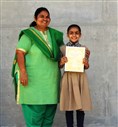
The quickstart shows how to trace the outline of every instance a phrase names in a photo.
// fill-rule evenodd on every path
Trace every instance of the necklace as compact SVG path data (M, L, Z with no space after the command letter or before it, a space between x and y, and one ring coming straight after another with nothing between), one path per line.
M45 28L43 29L37 26L35 26L36 29L40 31L44 32L49 28Z
M51 47L48 37L48 30L47 32L48 28L44 29L46 30L41 29L37 26L34 27L40 32L43 37L43 38L47 43L50 48L51 48Z
M47 43L49 46L50 47L51 47L48 37L48 33L47 32L49 31L43 31L45 32L40 31L40 32L42 35L44 39Z

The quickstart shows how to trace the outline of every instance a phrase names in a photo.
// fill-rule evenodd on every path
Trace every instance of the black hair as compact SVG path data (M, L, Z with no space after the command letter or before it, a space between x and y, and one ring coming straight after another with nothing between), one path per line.
M76 24L71 24L67 29L67 34L68 34L70 29L73 27L79 28L78 29L81 35L81 30L80 26L79 26Z
M42 11L46 11L49 15L50 17L50 14L47 8L43 7L41 7L37 9L34 14L34 18L38 19L37 18L38 14L42 12ZM36 26L36 22L34 20L30 25L30 27L34 26L32 27Z

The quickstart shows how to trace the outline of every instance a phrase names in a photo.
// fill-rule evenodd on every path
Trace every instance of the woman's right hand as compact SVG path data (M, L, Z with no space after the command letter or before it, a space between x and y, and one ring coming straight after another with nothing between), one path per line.
M25 70L20 70L20 82L23 86L27 86L28 84L28 78L27 74Z
M17 58L18 65L20 70L20 82L23 86L27 86L28 84L28 76L26 71L25 62L25 52L24 52L20 50L16 50Z

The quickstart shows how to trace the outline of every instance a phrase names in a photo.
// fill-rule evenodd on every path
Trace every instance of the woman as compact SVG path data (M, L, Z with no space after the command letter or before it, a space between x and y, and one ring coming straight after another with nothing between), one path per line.
M17 90L16 94L17 103L22 105L22 109L26 123L27 127L50 127L52 126L57 106L57 104L59 101L59 94L60 72L58 64L58 60L60 59L60 48L63 44L64 46L63 39L63 33L60 32L54 29L49 27L50 21L51 21L49 12L46 8L42 7L41 7L36 10L36 11L34 15L34 21L30 24L30 28L21 31L20 35L19 36L19 40L17 45L13 68L12 72L12 76L16 78L15 79L17 86Z

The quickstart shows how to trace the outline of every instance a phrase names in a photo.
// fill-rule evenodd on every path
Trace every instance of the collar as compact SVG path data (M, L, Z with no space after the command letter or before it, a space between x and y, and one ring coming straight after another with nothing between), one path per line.
M79 41L75 43L69 42L66 44L67 46L80 47L81 47L81 44L79 42Z

